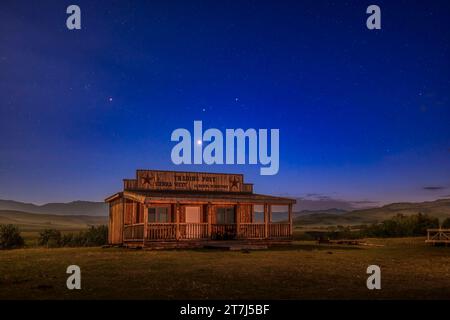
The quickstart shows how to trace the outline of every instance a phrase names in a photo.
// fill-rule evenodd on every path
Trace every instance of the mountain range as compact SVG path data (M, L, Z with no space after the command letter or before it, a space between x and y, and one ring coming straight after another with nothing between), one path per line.
M104 216L108 216L108 204L102 202L80 201L76 201L65 203L49 203L42 205L37 205L30 203L26 203L10 200L0 200L0 210L9 210L40 214L70 215Z
M429 215L433 217L439 218L441 222L446 218L450 218L450 199L439 199L439 200L416 203L394 203L375 208L363 209L342 212L342 211L334 209L330 210L321 210L314 212L306 212L296 213L294 217L294 224L301 226L312 226L355 225L377 223L390 218L398 214L409 215L421 213Z
M51 203L39 205L8 200L0 200L0 224L7 223L22 225L29 229L38 229L44 226L51 226L62 229L82 229L92 225L107 224L108 216L108 204L101 202L77 201L66 203ZM341 208L327 208L316 210L307 209L294 211L294 224L301 226L355 225L377 223L390 218L398 214L408 215L421 213L436 217L441 220L450 217L450 199L442 199L438 200L416 203L394 203L378 207L348 210Z

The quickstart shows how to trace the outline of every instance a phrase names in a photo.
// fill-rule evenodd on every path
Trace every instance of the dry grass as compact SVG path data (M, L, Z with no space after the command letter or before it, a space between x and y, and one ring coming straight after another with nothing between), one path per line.
M384 247L366 247L362 248L324 245L319 246L312 242L299 242L289 248L282 248L246 253L203 250L157 251L128 250L114 248L104 249L98 248L24 249L0 252L0 299L374 299L384 298L393 299L450 299L450 248L429 247L424 244L423 239L372 239L372 243L383 243ZM382 291L369 291L366 287L366 267L371 264L378 264L382 270ZM66 289L66 267L71 264L80 265L82 272L82 290L70 291Z

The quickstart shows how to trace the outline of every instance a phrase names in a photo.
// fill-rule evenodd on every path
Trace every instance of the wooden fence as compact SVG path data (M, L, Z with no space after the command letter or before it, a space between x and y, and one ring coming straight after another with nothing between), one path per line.
M264 239L265 237L265 224L263 223L242 223L239 225L239 229L238 238L241 239Z
M279 239L287 238L291 238L290 225L289 223L272 223L270 224L269 225L269 238L281 238Z
M450 244L450 229L428 229L427 232L427 238L426 243L434 244L439 245L439 244L443 244L447 245Z
M242 239L266 239L266 227L264 223L247 223L235 224L211 224L210 229L210 235L208 223L179 223L177 228L177 223L147 223L145 239L151 241L158 241L202 239L223 240ZM269 223L267 238L272 239L287 239L291 237L290 223ZM145 227L143 223L124 225L124 241L133 241L144 240Z
M180 223L179 225L180 239L207 239L208 237L208 223Z

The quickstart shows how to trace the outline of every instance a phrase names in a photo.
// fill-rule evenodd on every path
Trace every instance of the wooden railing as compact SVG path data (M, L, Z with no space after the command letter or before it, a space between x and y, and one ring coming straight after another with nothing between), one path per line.
M238 238L241 239L264 239L265 237L265 224L263 223L241 223L239 226Z
M209 238L208 233L208 223L179 223L178 228L179 234L178 239L204 239L221 240L244 239L266 239L266 231L264 223L240 223L238 229L237 224L211 224L211 234ZM149 223L147 226L146 240L177 240L177 223ZM268 238L273 239L286 239L291 238L290 223L268 223ZM129 241L144 240L144 223L124 225L124 240ZM430 229L429 232L428 241L431 242L435 240L445 240L450 241L447 237L450 237L449 230Z
M437 244L450 244L450 229L427 229L427 238L426 242L428 243Z
M211 227L211 238L214 240L229 240L234 239L236 238L237 230L237 225L235 224L212 224Z
M289 223L270 223L269 226L269 238L291 238L290 225Z
M149 223L147 226L147 234L146 239L149 240L175 240L176 238L176 224L172 223Z
M145 224L142 223L138 224L124 225L124 240L142 240L144 236L144 225Z
M180 223L179 226L180 239L204 239L208 238L208 223Z

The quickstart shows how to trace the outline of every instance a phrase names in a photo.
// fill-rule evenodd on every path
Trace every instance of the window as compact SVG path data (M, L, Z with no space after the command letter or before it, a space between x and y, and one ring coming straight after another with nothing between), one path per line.
M216 215L216 223L219 224L231 224L235 223L235 215L234 208L232 207L226 207L222 208L217 208Z
M152 207L148 208L148 222L151 223L165 223L169 222L168 208L166 207Z

